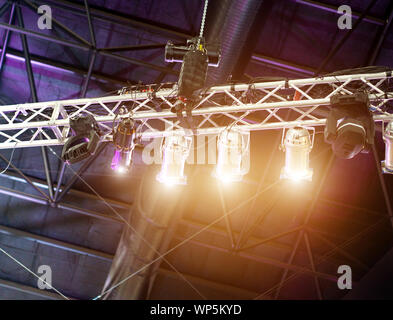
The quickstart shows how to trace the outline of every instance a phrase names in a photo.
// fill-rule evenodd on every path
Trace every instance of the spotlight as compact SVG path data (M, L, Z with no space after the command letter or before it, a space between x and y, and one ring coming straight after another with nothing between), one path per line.
M135 147L135 125L133 120L129 118L125 118L120 121L118 125L114 130L113 138L113 142L115 146L115 151L114 155L112 159L111 168L121 173L128 171L131 165L132 157L132 153Z
M94 154L97 148L100 138L100 131L97 123L93 116L89 114L84 115L80 114L70 119L70 126L71 130L74 135L67 140L63 147L62 152L62 160L68 163L75 163L83 160Z
M309 154L312 148L313 144L311 140L309 131L305 128L301 127L295 127L288 130L285 136L285 139L280 147L285 151L285 165L282 169L280 179L289 179L295 181L306 180L311 181L313 173L313 170L309 166Z
M192 137L186 136L176 135L166 137L161 148L162 150L162 155L163 159L161 171L156 178L159 182L164 183L168 185L185 185L187 181L187 178L184 174L184 170L185 162L189 154L191 147Z
M195 130L192 115L192 111L194 107L194 102L199 99L199 92L205 85L206 78L208 69L208 65L217 67L220 59L220 52L219 48L208 51L205 45L204 37L196 37L187 41L187 46L175 46L170 42L167 43L165 51L165 58L167 62L182 62L178 82L178 99L171 109L172 113L176 113L181 126L185 128ZM186 110L186 118L183 117L183 111Z
M381 166L382 166L382 170L384 173L393 174L393 121L390 121L387 126L383 133L383 137L385 144L385 161L382 161Z
M250 139L250 132L241 132L233 129L231 130L226 130L220 133L217 143L218 155L218 159L216 168L213 172L213 176L224 182L236 182L241 181L244 175L248 172Z
M351 159L361 152L367 152L369 148L374 142L374 122L369 107L369 101L367 93L362 92L358 92L350 95L335 95L330 98L331 110L328 116L325 131L325 142L332 144L333 151L337 157L345 159Z
M183 62L184 57L187 52L197 44L198 38L194 38L187 41L187 46L175 45L170 41L168 41L165 50L165 61L169 63L178 62ZM208 65L211 66L218 67L219 65L221 55L219 47L210 45L206 45L206 52L208 61ZM203 38L201 38L200 42L203 42Z

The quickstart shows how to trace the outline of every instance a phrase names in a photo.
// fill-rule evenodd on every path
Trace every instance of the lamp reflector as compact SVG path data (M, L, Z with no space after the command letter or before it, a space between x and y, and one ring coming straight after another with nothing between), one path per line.
M224 182L236 182L241 181L244 175L247 174L249 167L249 157L250 133L246 131L242 131L235 129L227 130L220 133L217 143L218 159L216 168L213 172L213 176Z
M285 137L284 141L283 146L285 153L285 165L282 169L280 179L289 179L295 181L306 180L311 181L312 177L313 171L309 166L309 154L312 148L312 144L309 131L305 128L301 127L295 127L288 130Z
M189 154L191 147L192 137L186 136L176 135L165 137L162 147L162 158L163 158L161 171L159 173L155 178L160 182L169 185L185 185L187 182L187 178L184 174L184 170L185 162Z

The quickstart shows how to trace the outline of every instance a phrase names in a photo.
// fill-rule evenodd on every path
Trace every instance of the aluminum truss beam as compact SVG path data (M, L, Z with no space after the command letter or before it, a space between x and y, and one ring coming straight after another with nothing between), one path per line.
M307 126L325 126L326 118L318 114L319 109L329 104L331 96L338 93L351 93L355 91L354 86L361 84L368 90L375 121L384 121L393 120L393 115L383 110L385 103L393 98L393 92L386 93L383 89L391 75L387 72L346 75L280 81L218 86L205 90L200 101L195 107L192 113L198 134L217 134L234 122L238 128L249 130L258 130L279 129L298 125ZM170 110L176 100L176 85L171 89L159 90L155 92L133 92L115 96L20 104L2 106L0 113L0 149L58 145L62 145L70 135L69 119L81 113L89 113L94 115L103 133L103 141L111 141L112 122L126 116L141 122L139 129L143 138L163 137L174 133L185 134L176 117ZM243 98L251 90L259 94L258 101L247 103ZM292 109L296 117L289 121L283 121L282 110ZM116 116L120 106L131 106L129 115ZM292 96L296 91L301 95L301 99L294 101ZM258 113L259 122L255 123L255 113ZM158 103L162 106L160 111L155 110ZM253 121L247 118L253 115ZM318 94L312 94L314 89ZM41 134L43 139L38 138Z

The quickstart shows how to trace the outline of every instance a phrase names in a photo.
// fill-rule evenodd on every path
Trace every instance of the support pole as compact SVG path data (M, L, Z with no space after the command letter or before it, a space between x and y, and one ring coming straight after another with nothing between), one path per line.
M10 30L6 30L4 38L3 45L0 58L0 74L1 74L5 62L7 49L9 41L11 35L11 31ZM9 19L9 24L12 24L15 16L15 3L13 3L12 6Z
M33 102L38 102L37 92L33 73L28 45L26 35L22 34L20 35L24 54L26 70L27 72L31 95ZM53 187L48 157L47 150L45 146L41 146L41 150L46 178L48 185L49 198L53 201ZM16 7L16 12L20 27L24 29L24 23L22 13L20 7ZM41 131L39 135L42 141L42 136Z

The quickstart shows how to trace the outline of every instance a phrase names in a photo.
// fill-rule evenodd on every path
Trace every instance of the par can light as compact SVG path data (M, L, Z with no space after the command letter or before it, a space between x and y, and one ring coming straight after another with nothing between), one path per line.
M385 160L381 162L382 170L384 173L393 174L393 121L390 121L386 127L386 128L383 133L383 137L385 144Z
M244 175L248 172L249 166L250 133L247 131L242 131L234 129L222 131L218 138L217 144L218 156L216 169L213 172L213 176L224 182L236 182L241 181Z
M309 166L309 155L313 145L310 135L309 131L305 128L301 127L295 127L288 130L285 136L285 138L281 146L281 147L285 153L285 165L282 169L280 179L287 179L295 181L306 180L311 181L313 173L313 170Z
M184 170L185 162L190 152L192 141L192 137L188 136L174 135L165 138L161 147L162 153L162 167L159 173L155 178L160 182L169 185L185 185L187 182L187 178L184 174Z

